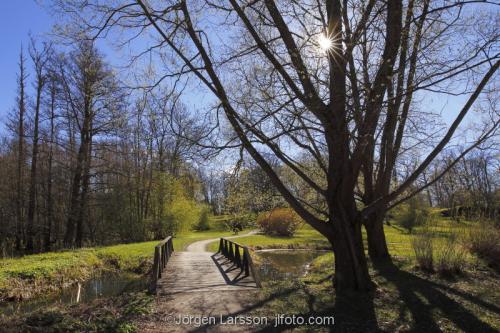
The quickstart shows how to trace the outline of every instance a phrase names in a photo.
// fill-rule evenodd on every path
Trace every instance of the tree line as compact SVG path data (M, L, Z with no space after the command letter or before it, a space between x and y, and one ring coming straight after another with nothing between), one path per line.
M32 39L27 53L23 48L19 54L16 104L4 123L8 131L1 137L0 154L0 245L3 256L93 245L157 239L185 230L195 224L202 210L211 207L215 213L225 212L227 175L209 177L197 161L203 161L207 156L191 141L192 137L207 135L201 125L193 119L175 91L163 89L158 93L149 91L135 94L123 85L118 76L91 40L77 40L74 47L62 51L50 41L40 42ZM181 136L181 132L190 134L189 140ZM217 186L213 187L214 179L220 179Z

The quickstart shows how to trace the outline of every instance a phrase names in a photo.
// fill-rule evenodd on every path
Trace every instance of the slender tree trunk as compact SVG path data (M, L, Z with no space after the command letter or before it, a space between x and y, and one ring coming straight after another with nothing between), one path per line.
M50 90L51 95L50 122L50 140L48 157L47 186L47 218L44 233L44 251L50 251L51 243L51 237L52 221L54 216L53 211L53 204L52 187L53 177L52 173L53 155L53 145L55 138L55 126L54 122L55 118L55 84L56 83L52 82L51 91Z
M32 153L31 170L30 179L29 196L26 233L27 235L26 251L29 253L33 253L34 249L34 239L35 235L34 228L34 219L36 204L36 184L37 174L38 152L39 148L38 144L39 138L39 119L41 96L43 85L43 78L38 77L36 97L34 124L33 136Z
M83 124L80 131L80 145L77 158L71 193L71 199L65 239L65 246L71 246L74 242L76 236L78 245L81 246L82 238L82 220L81 222L82 207L85 203L86 197L86 192L83 198L79 195L84 192L81 188L82 184L82 177L84 183L85 181L86 163L89 158L90 145L92 124L92 112L91 107L92 99L90 91L91 87L85 87L84 90L85 95L84 104ZM75 226L77 235L75 235Z
M85 136L85 132L87 131L89 119L84 119L84 125L82 130L80 147L78 152L75 170L72 184L70 204L66 231L64 240L64 244L67 248L74 244L76 223L79 218L79 212L80 206L79 202L81 190L82 180L82 174L87 153L87 148Z
M22 246L23 224L23 185L24 187L23 180L25 159L24 158L24 126L25 104L25 83L26 75L24 71L24 63L25 59L21 48L19 67L20 72L19 75L19 107L18 130L18 153L16 183L17 187L16 204L16 251L20 251Z
M79 213L78 218L76 222L76 247L83 247L83 230L84 222L86 217L87 205L87 198L90 179L91 150L92 148L92 137L90 129L85 136L85 143L86 151L83 170L82 179L82 185L81 189L80 202Z
M79 207L78 202L80 190L82 170L82 165L84 157L84 146L83 142L80 146L77 158L75 171L74 173L71 191L69 211L66 227L66 230L64 240L64 246L69 247L73 245L75 234L75 224L78 217L78 209Z

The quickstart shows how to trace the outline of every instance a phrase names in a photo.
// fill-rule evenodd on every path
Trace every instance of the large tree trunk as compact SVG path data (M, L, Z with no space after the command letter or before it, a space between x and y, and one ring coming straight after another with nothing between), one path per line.
M352 291L366 291L371 289L372 285L364 249L361 228L361 222L357 218L358 216L355 204L352 198L345 197L342 191L330 199L329 208L332 226L330 234L326 235L333 247L335 260L335 270L334 285L337 292Z
M371 279L369 275L367 263L364 250L361 232L361 224L356 222L350 221L343 219L336 219L335 222L334 232L328 238L334 249L335 265L334 285L337 292L353 291L366 291L372 288L372 284Z
M365 227L367 235L368 245L368 252L370 257L372 261L390 261L390 257L388 249L385 235L384 231L383 222L385 214L380 212L377 212L370 215L367 221L365 221Z

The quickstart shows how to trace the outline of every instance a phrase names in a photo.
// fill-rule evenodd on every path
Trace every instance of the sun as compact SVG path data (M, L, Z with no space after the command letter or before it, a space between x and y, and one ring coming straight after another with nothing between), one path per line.
M317 41L320 48L324 53L327 53L332 49L333 45L333 40L323 33L322 32L319 36Z

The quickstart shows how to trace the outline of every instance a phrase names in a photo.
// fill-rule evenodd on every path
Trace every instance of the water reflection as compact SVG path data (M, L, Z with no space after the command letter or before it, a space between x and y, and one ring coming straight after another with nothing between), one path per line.
M310 263L317 257L327 252L323 251L298 250L266 250L255 252L259 258L259 271L262 281L270 281L284 279L291 279L301 277L306 273Z
M0 304L0 314L9 315L16 313L28 313L46 306L56 304L72 304L82 302L88 302L98 298L116 296L124 292L138 291L147 288L147 279L140 275L129 273L123 273L119 274L106 274L94 277L94 278L83 283L79 283L72 287L63 289L59 292L44 296L37 297L30 300L18 302L4 302Z

